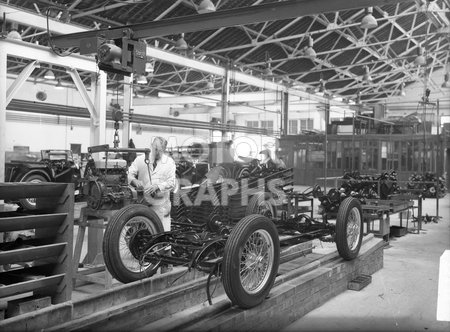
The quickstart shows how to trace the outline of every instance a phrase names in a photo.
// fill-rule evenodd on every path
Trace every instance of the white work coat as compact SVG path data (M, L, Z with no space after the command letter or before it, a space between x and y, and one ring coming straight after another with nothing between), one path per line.
M165 231L170 231L170 212L171 208L170 193L175 187L175 180L176 166L174 160L170 157L164 154L163 153L162 157L158 160L155 169L151 161L149 164L145 163L145 155L140 155L133 161L128 170L128 182L130 183L133 179L137 179L143 183L144 191L153 184L157 185L160 191L156 197L152 197L148 194L144 194L144 198L151 204L151 208L155 211L161 220Z

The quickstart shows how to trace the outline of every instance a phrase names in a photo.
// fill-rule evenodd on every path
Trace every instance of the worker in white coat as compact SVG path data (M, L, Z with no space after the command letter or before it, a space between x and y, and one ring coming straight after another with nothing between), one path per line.
M161 137L155 137L151 145L151 150L149 159L146 163L145 155L138 156L131 164L128 171L128 182L139 190L144 190L144 199L148 202L159 217L163 225L165 231L170 231L171 227L170 210L171 212L170 192L175 188L176 178L176 166L174 160L169 156L165 152L167 145L167 140Z

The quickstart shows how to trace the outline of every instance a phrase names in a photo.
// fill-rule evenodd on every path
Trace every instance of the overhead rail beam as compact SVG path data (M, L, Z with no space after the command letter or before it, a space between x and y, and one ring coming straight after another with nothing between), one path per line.
M81 71L96 72L98 71L97 65L94 57L90 57L74 54L62 57L50 52L48 47L11 39L0 39L0 43L5 44L7 55L26 59L35 60L39 62L47 63L63 67L76 68Z
M291 0L260 5L218 11L200 15L193 15L147 22L125 26L118 28L113 28L56 36L53 39L55 45L61 48L66 48L79 46L80 39L92 38L99 37L103 35L109 39L116 39L123 38L123 29L131 29L133 32L133 37L137 39L165 36L182 32L186 33L191 32L209 30L225 27L244 25L255 23L296 18L296 17L323 13L328 12L373 6L379 6L399 3L404 2L408 2L411 0L335 0L331 1L327 0Z

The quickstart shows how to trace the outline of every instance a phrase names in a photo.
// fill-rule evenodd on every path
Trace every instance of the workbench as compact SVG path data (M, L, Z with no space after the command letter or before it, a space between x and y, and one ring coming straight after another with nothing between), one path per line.
M385 241L389 241L390 227L390 216L393 214L400 213L408 210L414 207L414 201L409 199L390 199L386 200L378 199L366 199L364 204L362 204L363 217L363 221L367 226L367 233L373 233L377 236L383 237ZM376 230L374 226L376 220L379 220L379 226ZM401 221L400 227L403 226Z

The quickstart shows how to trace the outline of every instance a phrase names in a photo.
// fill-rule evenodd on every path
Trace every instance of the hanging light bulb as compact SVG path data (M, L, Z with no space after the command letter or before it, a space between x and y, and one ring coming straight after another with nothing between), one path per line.
M426 59L424 55L424 51L422 46L419 46L417 53L417 55L414 61L414 64L418 66L422 66L426 64Z
M368 7L366 10L366 14L361 21L360 27L363 29L372 29L377 27L378 25L377 21L373 15L372 16L373 9L372 7Z
M369 68L366 64L366 66L364 66L364 70L365 72L362 79L363 79L363 81L371 83L372 81L372 77L371 77Z
M308 46L305 48L304 53L305 56L311 59L315 59L317 56L316 52L313 47L314 43L314 41L312 37L310 35L308 38Z
M176 49L181 50L186 50L188 49L188 45L184 38L184 33L182 33L180 38L176 41L175 46Z
M217 11L215 5L209 0L202 0L197 9L197 12L200 14L208 13Z

